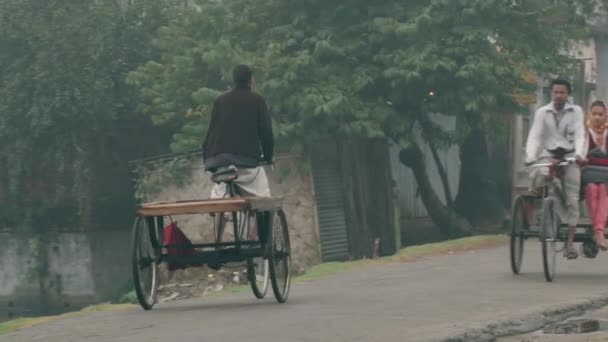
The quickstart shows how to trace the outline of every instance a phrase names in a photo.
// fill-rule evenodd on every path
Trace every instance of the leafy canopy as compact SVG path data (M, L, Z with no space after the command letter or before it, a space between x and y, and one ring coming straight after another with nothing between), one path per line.
M178 128L172 148L177 151L198 148L205 129L213 97L230 86L230 70L235 64L245 62L253 65L260 92L266 96L273 112L279 137L302 142L322 136L344 134L387 137L407 145L416 123L424 123L427 138L446 145L458 140L459 134L443 132L427 120L428 113L437 112L458 117L460 134L477 125L497 126L498 115L514 113L522 108L516 98L531 91L537 85L530 82L529 72L545 75L558 71L566 77L576 60L562 52L568 51L570 42L587 37L589 20L596 12L597 2L592 0L549 1L457 0L370 1L302 0L262 0L253 2L243 0L199 1L186 14L162 29L154 43L162 55L130 74L129 82L138 86L145 100L140 109L151 117L156 124Z

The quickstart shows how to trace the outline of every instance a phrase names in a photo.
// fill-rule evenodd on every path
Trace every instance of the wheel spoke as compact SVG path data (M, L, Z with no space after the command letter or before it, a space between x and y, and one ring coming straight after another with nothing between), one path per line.
M514 274L519 274L523 258L524 241L526 236L525 231L527 229L526 224L526 219L525 217L526 213L524 209L527 200L523 197L518 197L514 203L512 219L510 249L511 267Z
M157 271L158 266L156 262L156 253L152 243L150 232L150 228L147 219L139 218L134 226L133 239L133 275L135 288L138 300L143 308L147 310L151 309L156 300L156 290L158 286Z
M267 292L269 280L269 261L261 257L257 257L247 260L247 274L250 286L256 298L260 299L264 298ZM259 241L257 219L257 215L250 212L248 222L244 228L245 231L244 236L246 236L248 241Z
M289 293L291 272L290 259L289 233L285 217L283 211L273 214L272 229L272 242L270 259L271 273L271 277L275 298L281 303L286 302Z
M542 244L543 266L546 280L550 282L553 281L555 275L557 251L556 245L558 241L557 235L559 227L558 220L555 214L552 199L545 199L543 203L542 239L541 240Z

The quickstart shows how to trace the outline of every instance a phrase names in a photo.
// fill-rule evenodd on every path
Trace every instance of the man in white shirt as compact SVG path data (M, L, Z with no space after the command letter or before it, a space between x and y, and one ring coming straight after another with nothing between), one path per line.
M532 127L529 133L526 148L526 166L539 162L553 161L557 163L559 159L575 157L579 164L583 162L585 154L585 137L584 114L581 108L568 102L568 97L571 91L570 83L564 80L556 79L551 82L552 102L538 109L535 113ZM563 182L564 186L563 191L566 201L566 205L564 209L560 201L556 201L556 210L562 221L568 224L569 230L567 245L563 255L569 259L574 259L578 257L578 253L573 246L574 235L579 216L580 170L579 165L569 165L564 167ZM531 168L532 192L544 185L549 178L549 168L545 167Z

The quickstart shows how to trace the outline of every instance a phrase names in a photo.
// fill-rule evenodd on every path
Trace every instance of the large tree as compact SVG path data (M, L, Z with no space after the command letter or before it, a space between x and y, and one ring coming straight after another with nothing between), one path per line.
M143 0L134 1L28 0L2 0L0 4L0 164L0 192L5 192L4 206L0 205L2 224L15 227L31 225L46 227L55 224L66 226L79 225L78 218L89 219L93 204L100 206L128 198L130 194L121 190L129 188L130 175L126 171L126 158L136 150L137 139L124 140L143 130L138 126L150 121L136 115L136 93L124 82L127 72L155 57L151 42L157 28L166 24L172 7L169 1ZM121 170L120 179L112 180L102 174L106 169ZM93 198L94 187L113 198ZM103 215L106 224L117 217L109 212ZM141 134L141 141L151 141ZM80 222L82 227L91 222Z
M161 30L156 43L163 55L131 74L130 81L139 87L145 99L141 109L150 115L156 123L180 127L172 145L175 150L198 148L213 97L230 84L230 69L235 63L246 62L254 65L258 82L273 107L279 137L300 143L323 136L344 134L388 138L401 146L401 162L413 170L424 202L430 215L444 233L453 236L471 233L471 226L487 219L476 214L482 206L494 217L502 212L484 169L488 158L487 136L504 136L504 118L522 111L518 98L537 87L528 76L531 71L542 77L559 69L565 77L575 60L566 54L569 42L586 37L586 19L594 13L597 2L592 0L549 1L447 0L379 1L262 0L254 2L239 0L209 1L199 0L184 17ZM455 144L460 145L463 155L461 188L456 196L450 192L438 151ZM444 182L443 202L428 182L424 158L434 158ZM447 130L431 119L430 112L456 117L456 130ZM431 156L423 155L421 143L429 144ZM481 176L470 177L472 170Z

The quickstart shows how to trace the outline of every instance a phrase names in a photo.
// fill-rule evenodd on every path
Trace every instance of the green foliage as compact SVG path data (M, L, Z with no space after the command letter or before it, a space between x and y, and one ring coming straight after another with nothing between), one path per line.
M125 123L136 114L137 94L125 82L126 73L155 57L151 41L158 27L165 24L174 11L171 1L137 0L127 6L127 2L58 0L41 1L33 0L2 0L0 4L0 163L4 166L0 172L0 187L7 190L8 215L1 218L3 224L27 225L19 211L20 207L37 207L70 206L77 209L69 215L78 215L78 207L89 194L92 164L99 150L113 143ZM33 181L38 188L51 184L53 188L45 193L32 195L27 187ZM43 213L32 213L32 221L45 217Z
M180 0L94 1L58 0L4 0L0 2L0 166L0 183L7 193L9 222L19 222L24 216L34 223L44 213L17 211L21 207L42 207L41 212L52 211L61 203L63 208L81 208L88 195L95 157L135 118L150 118L153 123L174 132L171 148L175 153L199 149L207 124L213 99L231 86L231 68L238 63L250 63L254 68L259 91L267 97L274 119L278 139L297 145L319 138L346 135L389 138L407 147L418 129L439 148L459 141L472 128L480 126L501 133L501 116L521 110L513 95L526 93L536 86L525 77L531 70L544 77L558 70L567 78L574 63L573 57L563 54L571 41L587 36L589 19L597 12L595 0L530 1L462 0L360 1L280 0L192 0L189 7ZM441 113L457 117L457 132L449 132L428 120L428 113ZM56 185L44 198L29 195L28 187L41 187L47 183ZM38 179L42 184L29 184ZM165 177L173 178L172 170Z
M545 1L449 0L379 1L290 1L266 0L253 2L241 0L201 1L183 16L161 30L155 44L161 56L130 74L130 83L137 85L144 100L141 107L157 124L168 125L181 131L174 138L173 151L195 147L202 138L215 92L208 89L222 91L230 86L230 70L235 63L246 62L253 65L259 90L269 99L278 138L299 142L340 134L390 138L404 146L408 145L415 127L422 127L426 138L436 140L440 146L458 142L472 126L485 125L492 129L500 127L500 115L511 114L522 109L512 95L530 92L535 86L524 77L532 70L544 77L559 69L566 78L575 60L563 54L569 41L584 38L588 30L586 22L595 12L596 1L590 0L550 2ZM459 132L445 132L437 126L432 126L426 118L430 111L457 116ZM496 113L490 117L482 113Z
M138 304L137 296L136 295L135 291L131 291L123 295L117 300L113 303L116 304Z

